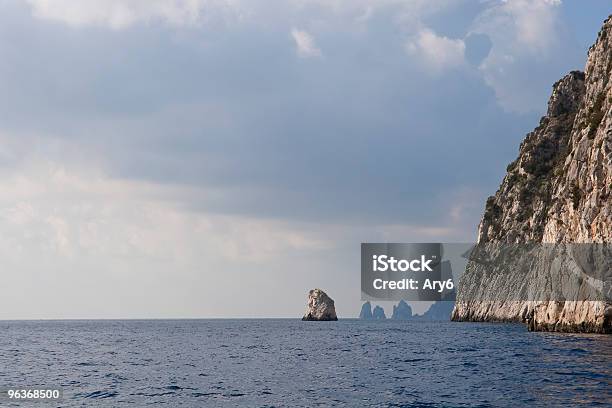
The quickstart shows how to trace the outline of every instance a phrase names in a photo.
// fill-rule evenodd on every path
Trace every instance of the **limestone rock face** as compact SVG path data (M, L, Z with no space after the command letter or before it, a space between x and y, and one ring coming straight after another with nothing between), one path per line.
M314 289L308 292L308 307L306 313L301 320L310 321L334 321L338 320L336 314L334 302L325 292L320 289Z
M575 70L554 84L547 112L536 129L527 135L520 147L518 158L507 167L507 173L495 195L489 198L478 230L478 243L492 244L525 243L612 243L612 51L612 16L605 21L595 44L590 48L584 74ZM611 332L612 305L608 300L596 301L561 301L545 300L523 301L511 300L472 301L474 292L501 289L507 292L515 290L536 290L546 284L546 276L538 275L538 270L543 270L545 260L536 259L533 264L533 275L525 282L512 281L512 275L500 280L486 282L479 278L483 272L482 267L469 262L461 282L452 320L491 321L527 321L531 330Z

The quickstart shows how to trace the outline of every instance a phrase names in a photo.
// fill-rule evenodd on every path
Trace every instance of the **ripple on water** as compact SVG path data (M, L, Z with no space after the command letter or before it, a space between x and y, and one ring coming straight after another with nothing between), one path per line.
M107 391L99 390L90 393L83 396L83 398L88 399L102 399L116 397L119 393L115 391Z

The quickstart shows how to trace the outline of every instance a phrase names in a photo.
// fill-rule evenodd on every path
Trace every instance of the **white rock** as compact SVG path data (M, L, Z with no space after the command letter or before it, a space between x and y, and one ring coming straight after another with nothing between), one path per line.
M334 301L321 289L314 289L309 291L308 297L307 310L302 320L313 321L334 321L338 320L335 309Z

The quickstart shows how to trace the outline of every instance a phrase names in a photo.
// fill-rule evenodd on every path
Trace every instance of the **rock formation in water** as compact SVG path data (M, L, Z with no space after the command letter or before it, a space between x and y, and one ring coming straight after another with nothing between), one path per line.
M366 301L362 306L359 318L360 319L370 320L374 318L373 317L370 301Z
M612 67L612 16L605 21L594 45L589 50L585 72L573 71L554 84L547 112L536 129L527 135L520 147L518 158L507 167L507 173L496 194L488 199L478 232L478 244L494 245L532 243L568 244L573 243L610 243L612 238L612 83L610 79ZM608 297L601 300L550 300L535 298L527 300L491 299L487 301L476 298L478 294L493 291L534 293L559 278L545 273L553 262L564 262L574 256L570 253L565 260L537 258L532 259L528 280L523 274L498 276L493 279L482 279L487 267L470 261L462 278L452 319L460 321L527 321L531 330L611 332L612 306ZM577 292L589 289L589 277L583 274L576 280ZM604 260L609 258L610 252L604 252ZM572 275L561 279L574 279Z
M393 311L391 319L400 320L409 320L413 318L412 311L411 307L403 300L400 300L397 306L393 305Z
M325 292L320 289L309 290L306 314L303 316L302 320L309 321L334 321L338 320L336 314L334 302Z
M386 316L383 308L377 305L378 306L375 306L372 313L373 315L373 319L378 320L382 320L386 319Z
M454 301L435 301L430 307L423 315L419 315L413 316L416 320L439 321L446 321L450 320L454 305Z
M366 320L378 320L387 319L383 308L377 305L372 309L371 304L368 300L362 306L361 313L360 311L359 319Z

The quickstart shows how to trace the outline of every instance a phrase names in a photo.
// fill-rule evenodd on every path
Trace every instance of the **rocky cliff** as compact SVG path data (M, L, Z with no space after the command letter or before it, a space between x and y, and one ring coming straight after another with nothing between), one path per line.
M536 129L527 135L520 147L518 158L507 167L507 173L495 195L488 199L478 232L478 243L495 245L533 243L567 244L580 243L609 243L612 239L612 83L610 79L612 67L612 16L605 21L595 44L589 49L585 72L573 71L554 84L547 111ZM482 279L489 272L485 264L469 261L460 285L457 300L452 316L452 320L495 321L527 321L532 330L611 332L612 306L608 297L601 300L568 300L531 298L519 299L485 299L474 295L495 291L502 293L536 292L559 277L550 275L551 257L535 256L531 262L528 274L507 274L501 277ZM576 285L574 292L579 293L594 281L574 268L572 275L561 276L564 285ZM563 262L572 263L572 250L564 252ZM603 247L603 260L610 260L609 247Z

